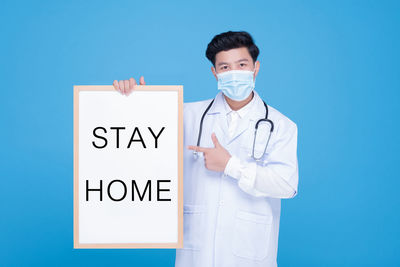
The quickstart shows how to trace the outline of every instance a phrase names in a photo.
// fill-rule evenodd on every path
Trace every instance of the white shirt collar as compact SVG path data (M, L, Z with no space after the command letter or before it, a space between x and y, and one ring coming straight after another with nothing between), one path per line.
M243 118L247 113L250 109L252 105L254 105L256 96L254 91L253 97L249 103L248 103L244 106L238 110L236 110L236 113L240 116L238 117ZM228 103L226 101L224 96L222 96L226 114L227 115L231 112L233 111L230 107Z

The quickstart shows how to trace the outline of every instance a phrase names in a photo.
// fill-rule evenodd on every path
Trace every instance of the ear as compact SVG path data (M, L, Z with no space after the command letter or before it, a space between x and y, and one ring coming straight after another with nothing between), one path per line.
M212 72L217 81L218 81L218 78L214 67L212 65L211 70Z
M256 61L255 64L255 70L253 79L255 80L256 77L259 71L260 66L260 62L258 61Z

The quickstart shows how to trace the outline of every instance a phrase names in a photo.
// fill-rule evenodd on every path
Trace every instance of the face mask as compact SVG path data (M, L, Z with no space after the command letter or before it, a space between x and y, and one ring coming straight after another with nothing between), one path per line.
M218 90L221 90L225 95L231 99L236 101L240 101L246 99L250 95L252 91L255 87L255 82L253 79L254 71L242 70L232 70L217 74L218 82Z

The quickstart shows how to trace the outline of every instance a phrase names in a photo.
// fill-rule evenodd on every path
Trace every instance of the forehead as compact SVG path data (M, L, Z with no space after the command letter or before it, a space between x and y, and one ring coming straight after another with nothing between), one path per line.
M248 62L252 62L252 58L247 48L248 47L242 47L240 48L236 48L225 51L221 51L216 54L215 59L215 65L216 65L221 62L229 63L233 63L241 59L246 59L250 61Z

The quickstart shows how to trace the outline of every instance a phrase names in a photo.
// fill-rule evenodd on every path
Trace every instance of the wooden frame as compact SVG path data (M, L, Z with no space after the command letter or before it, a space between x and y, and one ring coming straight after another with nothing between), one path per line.
M157 85L137 85L135 90L146 91L178 91L178 143L178 197L177 201L178 211L178 242L174 243L109 243L103 244L99 243L89 244L79 242L79 93L83 91L113 91L115 90L113 86L103 86L92 85L88 86L74 86L74 95L73 99L74 117L73 135L74 147L73 151L74 155L73 166L73 204L74 208L73 215L73 226L74 230L73 237L74 248L183 248L183 85L169 85L165 86Z

